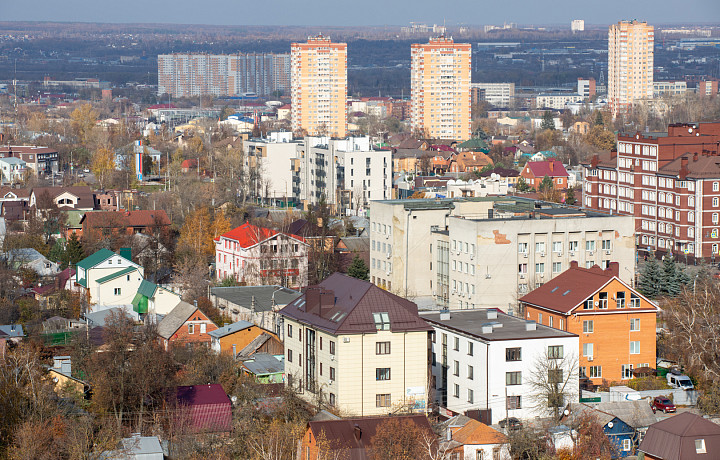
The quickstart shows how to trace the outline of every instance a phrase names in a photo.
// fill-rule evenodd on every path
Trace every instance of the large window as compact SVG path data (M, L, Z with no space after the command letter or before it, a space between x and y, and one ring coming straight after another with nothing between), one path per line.
M563 382L563 370L561 369L549 369L548 372L548 383L553 384L558 384Z
M598 301L599 299L599 308L602 309L607 309L608 307L608 293L606 292L601 292L597 295L599 296Z
M521 403L521 396L507 396L507 402L506 400L507 409L520 409L522 408Z
M630 321L630 331L639 331L640 329L640 319L638 318L631 318Z
M381 355L390 354L391 343L388 341L384 342L376 342L376 353L377 355Z
M563 357L563 346L561 345L558 345L554 346L548 346L548 357L551 359L562 359Z
M376 394L376 407L390 407L391 405L391 395L389 394Z
M630 344L630 354L640 354L640 341L631 341Z
M455 398L459 398L460 396L460 388L458 384L454 384L454 391L453 395Z
M586 357L593 357L593 343L583 343L583 356Z
M517 372L506 372L506 385L521 385L522 383L522 376L520 371L515 371Z
M517 348L506 348L506 361L521 361L521 348L519 347Z
M591 378L602 378L602 366L590 366L589 369L589 373L588 377Z
M387 312L383 312L379 313L373 313L373 319L377 330L390 330L390 325L389 316Z
M377 381L386 380L390 380L390 368L376 368L376 379Z
M584 320L583 323L583 333L593 333L594 331L594 320Z
M625 292L617 292L616 295L616 308L620 309L625 308Z
M468 389L468 400L467 398L468 403L474 403L474 392L472 389Z
M467 354L470 356L473 356L474 352L474 347L473 342L469 341L468 342Z

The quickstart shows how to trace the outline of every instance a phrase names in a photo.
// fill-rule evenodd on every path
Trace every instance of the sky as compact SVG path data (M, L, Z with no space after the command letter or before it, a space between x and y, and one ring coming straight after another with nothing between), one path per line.
M0 0L0 21L35 21L204 24L223 25L315 25L328 26L405 25L411 22L447 24L452 27L459 24L478 25L511 22L525 25L568 24L573 19L584 19L587 24L610 24L622 19L639 19L654 24L701 23L720 22L720 0L714 0L567 0L363 0L359 1L335 0L108 0Z

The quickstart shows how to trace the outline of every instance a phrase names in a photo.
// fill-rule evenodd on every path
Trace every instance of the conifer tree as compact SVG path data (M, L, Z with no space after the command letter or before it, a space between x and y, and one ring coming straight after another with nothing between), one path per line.
M359 279L367 281L369 278L369 269L362 259L356 254L352 262L347 271L347 275Z
M661 283L660 288L661 293L674 297L680 294L682 286L678 276L678 269L672 255L668 254L663 259L662 267L660 277Z
M65 251L65 258L68 265L74 265L84 258L84 250L80 241L78 238L76 233L72 233L67 241Z
M638 290L647 297L654 298L660 295L660 286L662 274L661 268L653 253L645 263L638 284Z

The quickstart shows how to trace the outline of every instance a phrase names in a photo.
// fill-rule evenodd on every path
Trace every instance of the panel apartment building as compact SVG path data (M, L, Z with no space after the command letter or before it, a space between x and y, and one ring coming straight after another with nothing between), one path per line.
M426 137L443 139L466 140L471 136L471 96L470 92L471 72L471 44L455 43L452 38L440 37L430 39L428 44L411 44L411 125L413 130L420 132Z
M320 35L315 37L309 37L307 43L291 43L291 94L292 102L291 115L293 132L302 132L312 136L321 135L343 138L347 131L347 112L346 107L347 85L347 43L333 43L330 38Z
M517 197L487 197L428 200L389 200L372 202L370 212L370 276L373 283L424 305L437 305L447 309L500 308L504 311L515 311L518 298L567 269L573 260L584 267L596 265L607 267L612 260L625 268L619 276L627 282L633 279L635 263L634 224L632 217L574 209Z
M675 124L668 126L667 133L639 133L618 135L617 151L601 154L584 163L583 205L587 208L634 217L637 247L642 251L666 252L714 261L719 258L720 233L720 122L694 124Z
M610 108L614 116L627 111L636 99L649 99L653 98L654 52L654 27L636 20L631 21L621 21L609 27L608 42L608 100Z
M290 91L290 76L291 60L289 54L272 54L242 53L223 55L177 53L158 56L158 94L169 94L174 97L188 97L204 95L223 96L240 96L250 93L260 95L270 95L277 91L286 94Z

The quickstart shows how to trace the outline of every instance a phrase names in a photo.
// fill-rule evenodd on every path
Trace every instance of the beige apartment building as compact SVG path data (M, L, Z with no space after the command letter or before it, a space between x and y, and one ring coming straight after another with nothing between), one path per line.
M280 311L284 339L286 384L309 402L335 408L348 416L362 416L383 415L403 409L422 413L427 409L429 365L429 334L432 329L418 314L417 305L364 281L341 274L335 273L316 286L309 287L303 295L290 303Z
M471 136L471 45L464 43L454 43L453 39L444 37L431 38L427 44L411 44L411 126L414 131L422 132L425 137L445 139L466 140Z
M293 132L314 135L324 135L343 138L347 131L346 95L347 91L347 43L332 43L330 38L319 35L315 37L309 37L307 43L291 43L291 115Z
M608 100L613 116L627 111L636 99L651 99L653 95L654 36L654 27L636 20L630 21L621 21L610 26L608 37Z
M619 262L622 267L620 278L629 283L633 280L635 271L634 223L632 218L573 208L516 197L486 197L428 200L389 200L372 202L370 212L370 278L373 283L425 306L438 306L451 309L500 308L504 311L515 311L518 298L567 269L572 261L576 261L583 267L598 265L606 268L610 262Z

